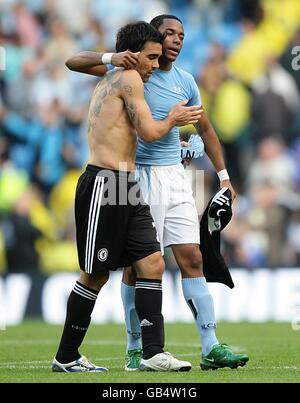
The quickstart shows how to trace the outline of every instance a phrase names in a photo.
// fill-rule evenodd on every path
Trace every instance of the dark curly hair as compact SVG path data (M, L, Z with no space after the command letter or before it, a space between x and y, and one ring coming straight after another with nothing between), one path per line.
M163 44L163 36L151 25L143 21L128 24L120 29L117 34L116 43L116 52L120 52L128 50L135 52L141 51L144 47L147 41Z

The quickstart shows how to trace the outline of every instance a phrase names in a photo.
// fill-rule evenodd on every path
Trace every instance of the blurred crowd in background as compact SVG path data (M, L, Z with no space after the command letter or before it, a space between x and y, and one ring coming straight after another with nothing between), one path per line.
M116 31L123 25L134 20L150 20L156 15L166 13L176 14L183 22L185 30L184 48L176 64L192 73L199 85L202 101L224 147L227 167L239 197L234 204L234 218L223 234L223 251L229 266L251 269L257 267L300 266L300 72L293 63L292 49L300 45L300 0L72 0L0 0L0 46L5 49L6 68L0 72L0 272L37 270L47 273L63 270L78 270L73 209L75 186L88 158L86 138L86 119L90 97L98 79L87 75L69 72L65 65L67 58L81 50L113 51ZM205 169L205 202L217 190L218 182L213 168L207 157L193 161L189 169ZM171 255L166 253L168 268L174 268L175 264ZM193 131L192 127L182 129L182 136L186 139Z

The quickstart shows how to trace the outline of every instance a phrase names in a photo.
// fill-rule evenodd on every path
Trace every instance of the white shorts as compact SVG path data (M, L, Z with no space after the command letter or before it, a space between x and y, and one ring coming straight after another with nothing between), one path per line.
M154 220L160 243L162 252L164 247L179 244L200 244L199 221L190 181L181 163L180 164L169 166L137 166L136 173L136 178L141 188L143 197L146 203L149 204L151 213Z

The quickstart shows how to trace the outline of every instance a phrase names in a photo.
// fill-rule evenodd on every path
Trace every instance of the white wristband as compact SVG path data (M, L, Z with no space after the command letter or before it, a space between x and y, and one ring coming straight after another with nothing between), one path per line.
M102 56L101 61L103 65L110 64L111 64L112 57L114 53L104 53Z
M222 170L217 173L220 181L221 182L225 180L229 180L230 178L226 169L224 169Z

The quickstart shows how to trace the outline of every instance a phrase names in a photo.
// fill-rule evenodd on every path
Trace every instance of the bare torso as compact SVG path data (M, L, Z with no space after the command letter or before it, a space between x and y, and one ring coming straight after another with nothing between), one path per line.
M90 150L90 154L89 163L98 166L118 170L132 171L135 167L134 163L136 150L137 138L136 132L129 119L125 105L121 95L121 84L123 69L110 71L97 86L91 100L88 116L88 139Z

